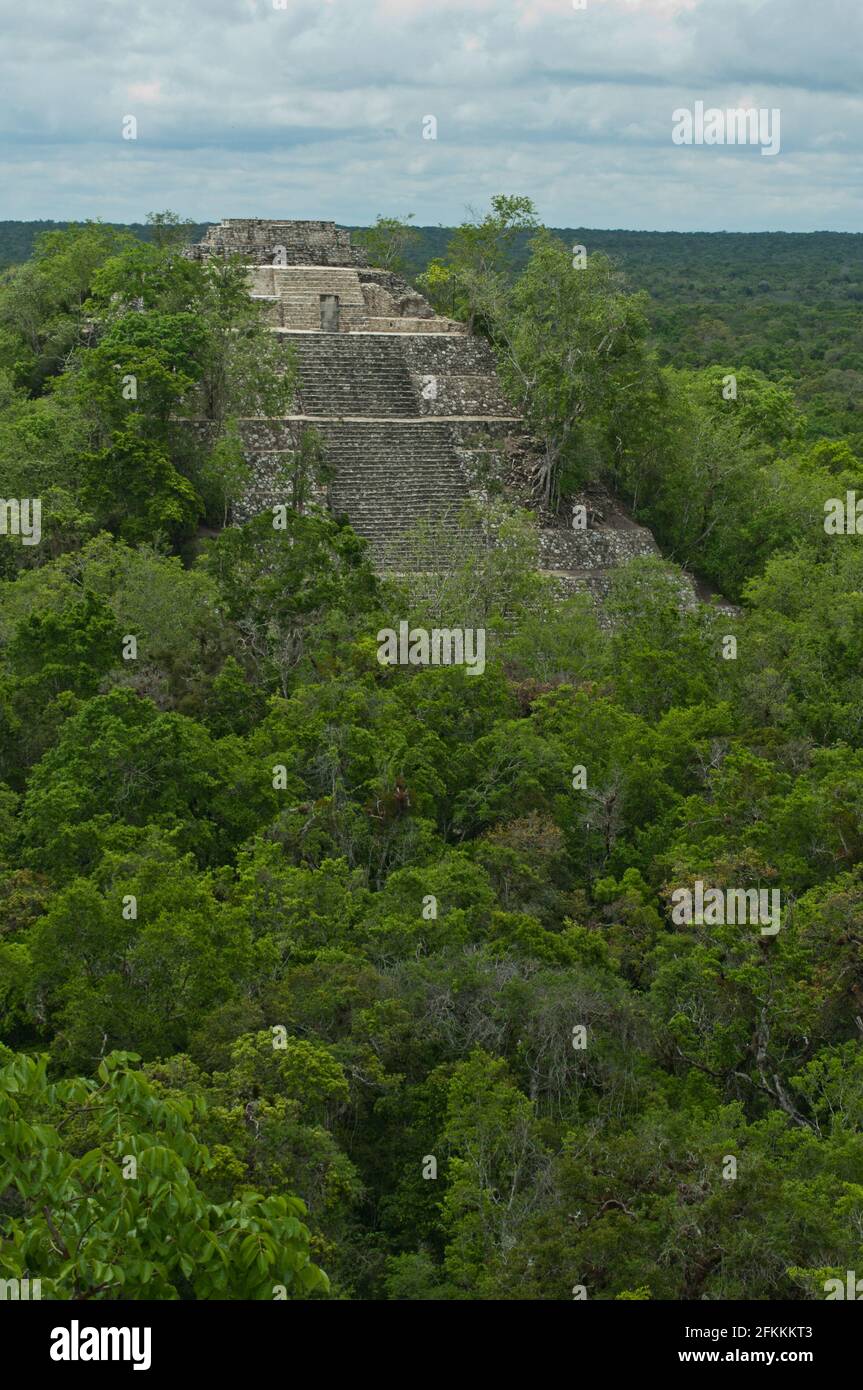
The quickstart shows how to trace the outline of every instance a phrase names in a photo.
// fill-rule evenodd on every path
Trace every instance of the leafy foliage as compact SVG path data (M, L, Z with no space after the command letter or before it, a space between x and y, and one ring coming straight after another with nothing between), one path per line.
M862 1262L863 728L859 643L862 583L860 537L824 533L823 500L860 486L858 440L837 430L829 399L783 379L788 356L765 319L761 348L712 328L670 364L651 336L685 274L696 298L716 280L723 242L644 274L660 306L631 293L598 245L578 270L568 245L536 227L528 200L504 197L458 233L423 281L443 308L486 332L546 454L548 502L600 478L652 525L667 558L636 561L615 573L601 623L584 595L563 600L539 573L535 517L493 498L499 547L467 515L443 565L438 533L417 537L415 578L375 576L359 537L313 502L327 465L315 436L299 441L285 480L290 505L231 526L233 501L244 486L240 415L285 413L294 371L257 319L238 266L204 267L182 256L183 225L160 213L145 244L98 225L50 234L0 288L0 443L4 494L44 497L44 544L0 553L0 1275L37 1280L49 1298L567 1300L578 1283L597 1299L809 1299ZM381 666L376 634L401 622L486 627L486 671ZM674 920L672 894L695 883L782 893L781 931ZM740 611L683 604L676 560L740 601ZM850 282L843 272L822 297L835 307Z
M327 1287L326 1277L310 1260L303 1204L297 1199L251 1192L221 1205L208 1198L205 1188L217 1161L194 1135L206 1108L173 1098L160 1100L145 1079L131 1067L135 1055L112 1053L100 1063L96 1079L48 1082L45 1058L9 1057L0 1071L0 1131L3 1155L0 1187L17 1197L0 1252L0 1269L6 1277L22 1277L38 1270L43 1297L81 1300L122 1298L271 1299L278 1287L289 1297L305 1297Z

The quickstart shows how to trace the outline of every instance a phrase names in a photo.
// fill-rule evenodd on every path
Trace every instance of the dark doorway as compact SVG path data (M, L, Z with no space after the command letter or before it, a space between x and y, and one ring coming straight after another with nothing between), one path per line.
M320 296L321 328L323 332L338 332L340 312L338 295L325 294Z

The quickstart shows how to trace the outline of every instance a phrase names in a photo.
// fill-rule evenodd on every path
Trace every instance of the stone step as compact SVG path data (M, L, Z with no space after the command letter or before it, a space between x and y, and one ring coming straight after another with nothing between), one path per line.
M468 481L457 456L455 437L450 427L439 422L405 424L396 420L329 422L319 425L326 457L334 470L331 492L333 511L346 513L357 532L371 541L374 553L379 556L382 547L398 546L419 522L440 522L457 515L468 495Z
M469 338L436 338L432 335L376 335L347 333L325 334L284 332L279 338L294 352L299 372L298 404L304 414L326 416L342 415L402 418L464 415L495 419L513 419L513 410L500 391L488 345ZM433 382L433 396L428 395L430 377Z
M382 339L354 339L348 334L325 334L318 337L306 337L292 340L299 373L299 398L305 413L327 415L343 412L355 415L400 416L417 414L417 402L409 373L404 363L399 342Z

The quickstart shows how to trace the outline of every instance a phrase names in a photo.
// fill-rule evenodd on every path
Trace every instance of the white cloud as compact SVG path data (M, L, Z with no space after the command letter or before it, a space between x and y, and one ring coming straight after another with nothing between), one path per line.
M115 0L109 5L82 6L79 0L43 0L38 9L0 0L0 163L3 217L83 217L139 221L149 209L170 206L198 220L232 215L319 216L360 223L383 211L414 210L419 222L450 222L497 191L523 192L533 196L544 219L555 225L721 228L861 228L860 155L863 127L857 56L863 41L863 8L840 0L645 0L590 0L582 12L568 0L290 0L284 11L263 0ZM671 143L671 112L698 99L722 107L751 104L782 109L782 154L767 162L754 150L685 149ZM139 140L122 141L121 122L128 112L139 117ZM422 118L437 115L439 140L422 140Z
M127 94L130 100L147 103L156 102L161 98L161 83L158 81L134 83L130 84L127 90Z

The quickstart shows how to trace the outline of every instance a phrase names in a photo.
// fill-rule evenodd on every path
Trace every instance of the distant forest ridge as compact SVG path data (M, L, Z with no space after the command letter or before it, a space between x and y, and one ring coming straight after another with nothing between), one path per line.
M673 232L593 229L583 228L551 228L560 238L601 251L624 264L645 266L654 258L657 265L673 254L677 273L699 275L706 281L706 271L713 271L717 288L729 288L727 281L750 283L753 269L762 273L763 283L752 287L763 293L795 292L799 287L824 289L830 284L835 298L848 297L847 290L856 289L858 298L863 299L863 233L837 232L794 233L786 232ZM71 221L6 221L0 221L0 269L28 259L38 234L67 227ZM415 226L421 238L410 258L412 271L421 271L433 257L442 257L455 228L443 226ZM108 223L149 241L152 229L145 223ZM190 240L199 241L212 223L193 224ZM517 260L526 259L528 236L523 237L516 253ZM350 231L361 229L355 224L339 224ZM734 264L738 257L745 257L746 265Z
M811 435L847 439L863 458L863 341L860 306L863 302L863 233L686 233L566 228L553 230L568 243L606 254L621 268L632 288L646 290L652 299L651 318L654 340L661 362L683 368L717 365L757 368L775 380L790 380L809 419ZM0 221L0 269L29 258L37 234L70 225L66 222L39 221ZM435 257L444 257L452 227L416 227L420 235L409 256L409 271L416 275ZM146 224L125 224L136 235L147 240L151 230ZM527 236L516 246L516 262L527 259ZM196 225L191 240L201 240L209 223Z
M65 229L75 224L71 221L38 220L34 221L8 221L0 221L0 269L26 261L31 255L36 238L43 233ZM106 224L130 231L142 240L149 240L152 229L146 224L135 223L131 224L110 223ZM196 224L191 240L196 241L201 239L210 223Z

